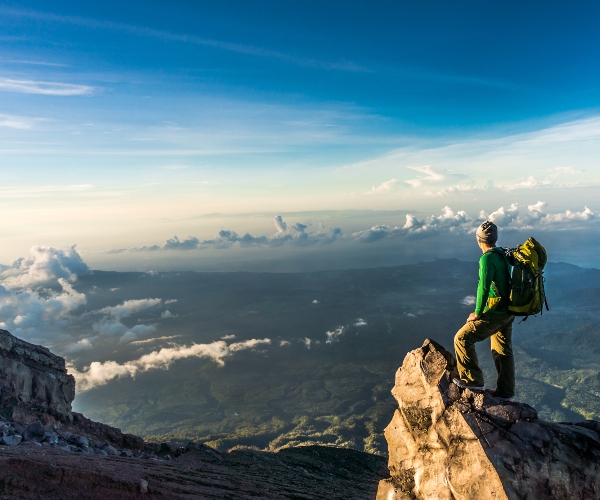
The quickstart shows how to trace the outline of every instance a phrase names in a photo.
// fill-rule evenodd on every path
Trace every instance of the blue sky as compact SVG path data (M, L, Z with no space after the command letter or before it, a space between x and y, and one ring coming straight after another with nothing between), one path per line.
M5 215L0 262L8 262L35 245L77 245L90 264L108 268L143 257L110 251L163 245L175 235L211 242L219 229L268 236L292 231L292 224L303 223L311 235L330 234L318 224L343 228L339 241L377 226L407 229L406 211L421 220L446 213L444 207L467 212L469 231L483 210L487 216L517 204L521 215L504 222L517 228L595 229L600 191L600 69L597 56L600 6L597 2L307 2L40 2L0 2L0 184L4 191L0 204ZM372 210L372 215L334 220L322 210ZM290 212L286 228L272 226L272 217ZM227 214L217 219L202 216L216 212Z

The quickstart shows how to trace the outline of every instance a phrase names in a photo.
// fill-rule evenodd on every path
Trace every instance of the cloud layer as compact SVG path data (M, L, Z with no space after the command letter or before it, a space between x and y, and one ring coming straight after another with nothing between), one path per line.
M540 201L535 204L529 205L524 210L516 202L506 208L502 207L490 213L481 210L478 215L471 217L464 210L456 211L447 206L442 209L442 214L438 216L434 215L421 219L411 214L407 214L404 226L375 225L369 229L353 233L351 237L362 242L371 243L390 237L403 236L418 236L422 237L450 233L473 233L480 224L486 220L494 221L501 229L528 229L545 230L578 229L587 226L591 223L597 223L599 213L591 210L587 207L580 211L567 210L561 213L546 213L547 206L545 202Z
M209 344L194 344L190 346L177 346L158 350L144 355L137 359L123 363L118 363L114 361L94 362L80 372L72 365L68 366L69 371L76 379L78 392L83 392L105 384L116 378L127 377L134 377L139 373L157 369L168 369L171 364L177 360L194 357L211 359L222 367L225 359L236 352L253 349L257 347L271 344L271 339L255 339L229 344L224 341L216 341Z
M147 252L177 250L191 250L211 248L227 249L237 244L241 247L258 247L262 246L279 247L286 245L297 246L311 246L317 244L327 244L335 241L342 236L341 228L328 228L320 224L315 228L310 228L307 224L297 223L289 227L279 214L273 220L276 231L272 236L254 236L249 233L245 233L240 236L237 232L230 230L221 230L213 239L200 240L196 237L189 236L181 241L176 235L161 245L154 245L138 247L129 250L135 252ZM106 253L122 253L125 249L113 249Z
M64 329L74 313L86 305L87 299L85 295L76 291L72 285L77 279L77 274L89 274L89 269L73 246L63 249L36 246L32 248L29 257L17 259L11 265L0 265L0 328L6 329L18 336L33 342L43 343L52 338L57 339L65 336Z

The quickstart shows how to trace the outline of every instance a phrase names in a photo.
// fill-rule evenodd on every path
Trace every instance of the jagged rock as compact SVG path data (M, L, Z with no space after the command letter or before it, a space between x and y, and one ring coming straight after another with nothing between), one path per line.
M57 433L52 431L47 431L49 432L44 432L44 436L42 441L43 443L54 444L58 443L58 435Z
M69 437L68 440L69 443L79 447L88 447L89 445L89 441L85 436L77 435L79 434L74 434Z
M26 426L26 427L23 433L23 438L25 441L36 440L43 440L46 430L40 421L36 421Z
M106 454L110 456L114 456L119 455L119 454L118 450L113 447L109 445L107 445L102 449Z
M0 330L0 393L1 399L0 414L5 418L27 423L37 420L36 413L48 413L62 420L71 419L71 404L75 395L75 381L73 377L67 374L64 359L51 353L47 348L31 344L12 336L8 331Z
M118 429L105 424L92 421L79 413L73 412L73 426L77 428L80 432L93 436L118 448L125 448L133 450L143 450L147 445L142 438L131 434L127 434L123 433Z
M422 347L407 354L402 366L397 372L393 394L399 406L385 432L388 443L390 478L380 481L377 500L395 500L413 498L444 500L494 499L521 500L580 498L600 498L600 425L596 422L557 424L538 420L536 410L525 404L499 401L488 394L459 389L451 380L456 375L454 357L440 345L428 339Z
M3 436L0 440L3 444L10 446L15 446L22 442L22 436L17 434L7 436Z

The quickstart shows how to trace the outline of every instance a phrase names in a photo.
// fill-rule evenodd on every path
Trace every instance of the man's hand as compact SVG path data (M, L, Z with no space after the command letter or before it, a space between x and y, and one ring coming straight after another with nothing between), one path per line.
M470 314L467 320L468 321L475 321L479 319L480 319L481 316L476 314L474 312Z

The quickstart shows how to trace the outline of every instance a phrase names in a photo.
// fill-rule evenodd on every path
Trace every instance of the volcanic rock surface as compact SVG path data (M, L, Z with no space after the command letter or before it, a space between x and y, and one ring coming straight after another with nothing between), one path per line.
M66 372L64 360L47 349L23 341L0 329L0 500L17 499L118 499L139 498L198 499L351 499L362 500L375 497L379 480L388 474L385 458L353 450L330 447L310 446L286 449L271 453L242 448L226 453L220 453L204 445L191 443L182 448L168 443L147 443L140 437L123 433L118 429L92 421L70 409L75 393L75 380Z
M486 393L461 390L451 380L457 375L453 356L440 345L428 339L422 347L408 353L401 368L397 371L393 394L399 406L385 432L389 448L389 466L391 477L380 482L376 500L423 499L450 500L499 499L524 500L600 499L600 423L593 421L557 424L539 420L534 408L518 402L503 402Z
M15 337L5 330L0 330L0 418L20 420L25 421L34 419L37 413L48 414L60 420L71 419L71 404L75 395L75 381L73 377L67 374L64 359L50 352L47 348L29 343Z

